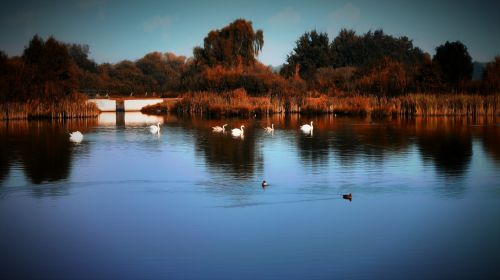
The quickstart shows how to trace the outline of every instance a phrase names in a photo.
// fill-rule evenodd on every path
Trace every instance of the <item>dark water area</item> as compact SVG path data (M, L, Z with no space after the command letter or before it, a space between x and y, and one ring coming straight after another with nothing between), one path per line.
M209 120L195 117L149 116L138 113L114 114L104 113L98 119L79 121L22 121L0 122L0 279L347 279L500 279L500 118L452 118L444 117L378 120L369 118L277 116L270 118ZM228 123L228 130L245 125L244 137L234 137L229 133L214 133L211 127ZM79 130L85 135L81 143L71 143L67 132ZM298 126L314 121L314 133L303 133ZM158 121L162 123L160 135L150 133L148 126ZM274 133L266 133L262 128L274 123ZM352 193L352 200L343 199L342 194ZM271 184L263 189L261 181L265 180Z

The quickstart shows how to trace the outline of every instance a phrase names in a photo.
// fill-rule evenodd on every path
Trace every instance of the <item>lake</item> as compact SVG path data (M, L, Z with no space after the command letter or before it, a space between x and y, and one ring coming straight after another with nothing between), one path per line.
M500 118L451 118L445 117L379 120L329 116L312 117L276 115L270 118L209 120L199 117L149 116L138 113L102 113L98 119L67 121L22 121L0 122L0 279L13 279L339 279L500 279ZM244 138L233 138L230 133L213 133L211 127L225 123L231 128L245 125ZM85 135L81 143L71 143L67 132L79 130ZM314 121L313 135L300 132L299 125ZM158 121L162 123L160 135L151 134L147 127ZM275 125L275 132L268 135L261 127ZM264 179L271 184L264 188L260 185ZM352 192L352 201L341 197Z

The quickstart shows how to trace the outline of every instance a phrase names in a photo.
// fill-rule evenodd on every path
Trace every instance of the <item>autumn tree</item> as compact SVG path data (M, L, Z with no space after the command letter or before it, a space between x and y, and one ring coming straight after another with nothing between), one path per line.
M424 55L423 63L417 69L416 73L413 77L412 82L414 87L414 91L419 92L435 93L444 91L445 87L444 83L437 67L433 62L429 54Z
M227 26L219 30L211 30L204 39L204 46L194 48L193 53L194 57L197 64L205 65L211 67L218 65L227 66L238 66L236 65L252 66L255 64L256 58L264 45L263 30L253 31L252 22L242 19L238 19Z
M496 56L494 60L486 65L485 71L483 73L483 85L484 91L494 93L499 93L500 91L500 56Z
M441 45L436 48L436 53L433 58L433 63L435 63L442 75L444 79L450 86L453 90L457 90L464 85L465 82L470 81L473 69L472 59L468 52L467 47L459 41L453 42L447 42L443 45Z
M394 96L399 95L405 92L408 86L408 78L403 64L389 57L384 57L383 60L370 70L370 72L363 76L357 81L357 85L360 91L372 93L377 95L390 96Z
M157 86L154 80L150 76L148 77L143 74L140 68L138 68L134 62L128 60L124 60L111 67L108 73L110 80L109 85L110 89L122 94L138 93L142 93L149 90L150 91Z
M7 55L2 51L0 51L0 101L6 101L8 98L9 89L9 85L8 74L10 69L8 64L9 60Z

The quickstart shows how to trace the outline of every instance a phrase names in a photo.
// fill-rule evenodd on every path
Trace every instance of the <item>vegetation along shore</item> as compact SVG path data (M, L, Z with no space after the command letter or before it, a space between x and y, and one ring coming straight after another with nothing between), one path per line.
M143 112L157 114L167 111L212 116L250 116L277 113L374 115L497 115L498 111L500 88L500 56L485 64L473 63L466 46L459 41L444 43L436 48L436 53L432 56L414 45L406 36L397 37L386 34L381 29L358 35L354 30L343 29L331 41L328 34L312 30L299 37L284 64L277 67L263 65L257 58L264 45L264 31L253 29L251 21L239 18L221 29L210 31L203 41L203 46L194 47L192 57L178 56L172 53L152 52L135 61L124 60L114 64L106 63L98 64L89 58L89 47L85 45L63 43L50 36L47 40L35 35L20 56L9 57L0 52L0 119L94 117L99 113L94 106L85 102L89 93L125 97L180 97L178 102L167 102L144 108Z

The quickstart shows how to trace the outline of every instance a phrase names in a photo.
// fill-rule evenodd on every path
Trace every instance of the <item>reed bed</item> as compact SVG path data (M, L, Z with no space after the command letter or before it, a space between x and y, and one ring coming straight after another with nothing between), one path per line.
M270 114L274 112L275 108L272 104L270 98L266 97L249 97L243 89L238 89L233 91L219 94L204 92L191 93L185 94L181 100L175 104L173 109L177 112L181 113L198 114L213 116L249 116L253 114Z
M32 100L22 103L18 102L0 103L0 119L3 120L37 119L54 119L79 118L98 117L99 111L96 105L92 103L88 103L83 100L71 98L58 101L46 101Z
M398 98L399 111L401 115L419 115L423 116L436 115L461 115L466 116L489 115L496 115L500 113L498 110L500 107L500 94L490 95L485 96L460 94L458 95L445 95L411 94L412 95L403 96Z
M397 115L408 116L459 116L496 115L500 113L497 108L500 108L500 94L486 96L461 94L457 95L439 94L412 94L396 97L385 97L358 95L349 95L331 96L321 95L313 97L300 96L284 97L254 97L248 96L243 88L223 93L201 92L187 93L176 103L162 103L150 106L142 112L153 113L174 112L192 114L199 114L211 116L241 116L266 115L277 113L324 114L355 115L369 115L373 117Z

